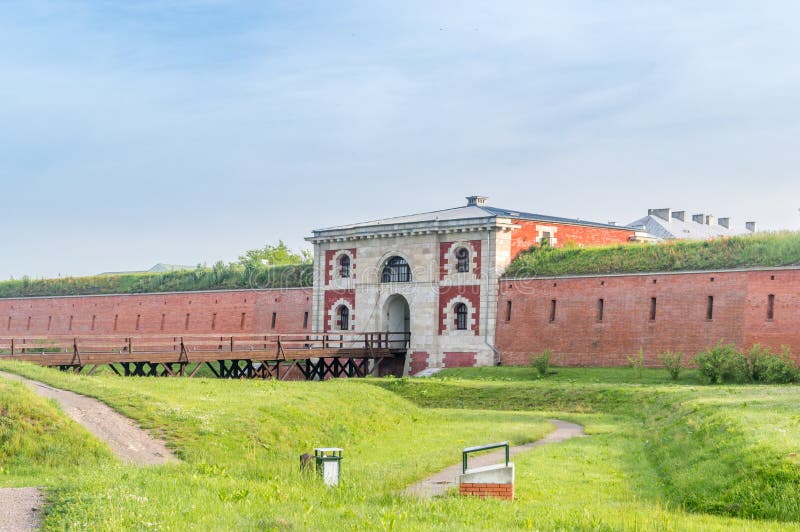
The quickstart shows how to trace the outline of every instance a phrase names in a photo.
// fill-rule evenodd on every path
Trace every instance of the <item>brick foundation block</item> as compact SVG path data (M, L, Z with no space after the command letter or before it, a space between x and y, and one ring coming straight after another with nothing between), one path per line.
M474 496L482 498L490 497L507 500L514 500L514 484L496 484L474 483L462 483L460 486L460 495L465 496Z

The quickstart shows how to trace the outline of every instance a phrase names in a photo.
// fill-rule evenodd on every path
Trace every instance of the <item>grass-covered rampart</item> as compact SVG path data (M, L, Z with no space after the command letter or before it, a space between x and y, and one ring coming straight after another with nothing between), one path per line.
M539 276L579 275L731 269L754 267L776 267L800 265L800 232L780 232L776 233L764 233L703 241L671 241L658 244L631 244L586 248L580 248L568 246L562 248L534 247L518 255L507 270L505 276L511 278L519 278Z
M234 262L226 263L220 260L212 266L199 265L193 269L180 269L161 272L134 272L75 277L32 279L26 276L19 280L0 281L0 298L50 296L118 294L236 289L255 289L311 287L313 278L313 270L310 253L306 251L294 252L284 242L280 241L275 245L267 245L262 248L248 250Z
M156 273L131 273L45 279L28 279L0 281L0 298L46 296L85 295L211 290L308 287L312 285L313 267L309 264L270 266L244 265L236 263L227 264L219 263L211 267L200 266L189 270L179 270Z

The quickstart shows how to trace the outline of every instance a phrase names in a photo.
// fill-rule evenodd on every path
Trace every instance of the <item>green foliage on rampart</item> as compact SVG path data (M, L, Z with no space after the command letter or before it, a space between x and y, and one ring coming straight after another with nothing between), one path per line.
M306 252L294 253L282 242L280 244L249 251L242 255L237 262L227 263L220 261L212 266L199 265L193 269L168 271L155 273L141 272L110 274L92 276L43 279L31 279L27 277L0 282L0 298L47 296L116 294L236 289L283 288L308 287L312 285L313 269Z
M626 244L600 247L580 248L568 245L562 248L534 247L520 254L511 264L505 274L506 278L520 278L538 276L581 275L731 269L757 267L775 267L800 265L800 232L763 233L704 241L673 241L657 244Z

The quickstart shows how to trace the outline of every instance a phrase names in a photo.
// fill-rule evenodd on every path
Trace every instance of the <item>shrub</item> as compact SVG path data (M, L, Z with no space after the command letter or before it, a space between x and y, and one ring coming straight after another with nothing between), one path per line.
M537 370L539 377L545 377L549 371L551 356L552 358L552 351L549 349L545 349L541 354L531 353L530 357L531 361L531 365Z
M637 379L641 379L644 365L644 352L641 346L636 356L628 356L626 357L629 363L630 367L635 370Z
M745 357L745 380L751 382L762 382L769 359L773 356L768 348L755 343L749 350Z
M760 381L765 383L774 384L787 384L798 380L798 369L792 360L788 348L784 347L783 352L779 355L770 355L766 360Z
M675 353L668 351L659 355L659 359L666 368L670 376L673 381L678 381L681 372L683 368L684 353L680 352Z
M702 380L709 384L720 384L734 380L742 380L745 374L746 366L743 355L733 345L720 342L714 347L695 356L695 360Z

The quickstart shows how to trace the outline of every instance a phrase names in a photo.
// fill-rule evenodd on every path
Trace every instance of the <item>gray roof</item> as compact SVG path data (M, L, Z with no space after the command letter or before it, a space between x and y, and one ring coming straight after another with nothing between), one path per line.
M314 231L331 231L385 226L401 224L408 224L426 222L462 220L471 219L484 219L505 218L546 222L599 227L630 231L630 227L606 224L577 219L565 218L486 206L468 205L460 207L390 218L381 219L353 224L319 229Z
M716 223L702 223L692 220L690 215L685 215L685 221L672 217L671 212L669 221L657 216L649 215L630 223L628 227L638 230L642 230L659 239L665 240L676 239L703 240L714 238L753 233L742 224L729 223L730 228Z

